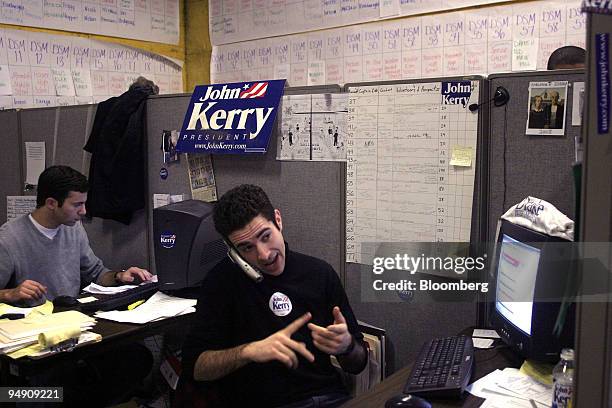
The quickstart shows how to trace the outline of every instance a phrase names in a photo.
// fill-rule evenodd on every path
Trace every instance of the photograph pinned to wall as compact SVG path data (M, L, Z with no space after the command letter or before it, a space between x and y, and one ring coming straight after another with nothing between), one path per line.
M281 103L280 138L278 145L277 156L278 160L310 160L310 137L311 115L311 99L310 95L284 95Z
M526 127L526 135L550 135L563 136L565 133L565 127L568 81L555 81L551 82L529 82L528 117Z
M180 161L180 157L176 149L179 133L177 130L162 130L162 143L161 148L163 152L163 162L167 164Z
M312 95L312 160L319 161L346 161L346 151L345 147L346 137L345 133L346 127L348 94L320 94L316 95Z
M211 156L209 155L195 153L193 154L187 154L189 176L192 199L196 199L208 202L217 201L217 192Z

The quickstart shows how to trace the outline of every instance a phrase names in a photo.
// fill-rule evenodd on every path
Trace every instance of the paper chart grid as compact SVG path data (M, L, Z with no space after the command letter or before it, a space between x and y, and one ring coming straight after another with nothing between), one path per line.
M159 86L161 94L183 92L182 67L170 59L150 52L121 45L83 38L7 29L0 29L0 109L23 108L32 108L96 103L125 92L138 76L144 76L153 81Z
M489 74L503 72L545 69L550 55L555 49L565 45L573 45L585 48L586 34L586 17L580 10L580 0L557 0L553 1L534 1L446 13L433 16L418 16L285 36L214 46L211 57L211 78L214 83L249 81L261 78L286 78L290 86L306 86L309 78L315 77L328 84L354 83L359 82Z
M368 252L361 243L392 242L470 242L472 203L475 175L474 166L458 167L449 165L453 146L471 147L476 153L478 114L469 111L467 106L478 101L478 81L471 81L472 89L470 100L466 105L442 105L442 82L349 87L347 129L346 236L346 256L348 262L367 263L373 254Z
M269 0L209 0L209 20L211 41L213 45L218 45L259 38L291 34L301 32L348 25L394 17L436 12L486 4L500 3L505 0Z
M0 23L64 30L86 33L98 34L172 44L179 44L179 0L64 0L13 0L0 2Z

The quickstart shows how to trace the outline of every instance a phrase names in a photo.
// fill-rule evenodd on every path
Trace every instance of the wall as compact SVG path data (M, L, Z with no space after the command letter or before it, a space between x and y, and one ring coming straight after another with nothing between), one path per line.
M0 95L9 95L13 97L0 96L0 108L22 108L94 103L125 91L134 79L141 74L154 80L160 85L160 93L175 93L184 91L184 71L180 66L185 59L185 28L183 15L186 10L181 0L179 7L181 14L179 43L174 45L89 34L4 24L0 24L0 72L0 81ZM81 82L90 83L93 91L81 87L74 98L74 89L63 93L58 88L59 84L66 82L78 86L80 77L86 78ZM3 81L8 82L10 86L2 85ZM65 71L59 76L58 71Z
M189 39L185 44L185 92L191 92L196 85L210 83L210 61L212 49L210 41L208 26L208 0L186 0L184 17L185 25L185 37Z

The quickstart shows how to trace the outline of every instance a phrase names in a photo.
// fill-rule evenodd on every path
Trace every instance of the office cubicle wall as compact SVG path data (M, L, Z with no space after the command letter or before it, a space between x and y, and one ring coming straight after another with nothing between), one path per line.
M266 189L283 214L285 236L291 248L327 260L343 277L351 303L358 318L386 329L390 340L389 371L408 363L419 350L423 342L432 337L449 335L478 322L477 307L472 303L444 302L423 293L416 293L410 301L398 303L361 303L360 274L371 274L371 267L354 264L344 265L345 213L345 164L336 162L281 162L276 160L278 121L268 154L260 156L214 156L213 163L219 196L239 183L256 183ZM480 114L472 229L472 242L478 242L489 236L502 209L530 194L552 202L569 215L573 210L571 171L567 166L573 159L573 137L579 130L569 126L572 106L568 106L565 137L528 136L524 134L527 111L527 89L529 81L562 80L581 80L581 73L569 71L564 73L539 73L498 75L491 78L490 90L501 84L510 90L511 98L507 108L490 108L491 131L487 130L486 104ZM154 270L151 242L152 198L153 193L190 194L187 163L183 155L179 163L163 164L161 145L162 130L180 130L190 95L152 96L147 102L147 210L138 212L130 226L107 220L95 219L86 225L93 248L107 265L116 268L136 263ZM15 149L22 163L21 175L6 163L2 163L11 174L10 181L1 184L10 194L20 194L25 176L23 141L47 141L47 164L67 164L88 173L88 158L81 149L84 144L93 120L93 106L70 107L26 110L18 112L0 112L8 126L17 129L22 122L21 133L15 136L10 132L17 145ZM486 81L482 81L480 102L488 100ZM168 169L168 177L165 181L158 175L162 166ZM288 92L307 93L326 92L307 88ZM413 82L429 82L440 79L427 79ZM504 155L507 172L504 176Z
M489 77L491 95L498 86L506 87L510 95L510 102L504 107L490 106L490 128L488 182L488 241L494 241L497 221L510 207L528 196L544 199L554 205L570 218L575 220L575 193L572 166L575 155L574 151L575 137L580 136L581 126L571 126L572 111L579 108L572 105L573 86L574 82L585 82L584 70L564 70L563 71L518 73L493 75ZM528 112L529 82L569 81L566 101L565 136L554 136L526 135L526 127Z
M24 186L20 172L21 150L19 140L19 121L18 112L13 110L8 111L0 111L0 123L2 128L0 131L3 139L2 148L2 158L0 161L0 176L3 181L0 184L0 191L2 195L0 205L0 226L6 222L7 210L5 196L12 195L22 195Z
M340 162L276 161L278 131L281 122L277 119L267 155L214 155L213 162L216 183L219 196L233 187L244 183L259 184L268 194L273 204L280 209L283 219L283 234L291 249L324 259L342 276L344 271L344 184L345 164ZM149 175L148 194L149 204L154 193L183 194L190 198L188 165L184 155L180 156L180 162L163 165L161 145L162 130L180 130L191 95L150 97L147 104L148 158L147 166ZM338 92L340 87L307 88L308 93ZM168 169L168 177L164 180L158 175L162 166ZM284 94L295 94L306 93L303 89L289 89ZM152 217L149 215L149 233L152 234ZM152 259L152 248L149 248Z
M361 276L372 274L372 267L367 265L347 264L345 287L355 313L359 319L387 330L389 343L387 361L389 374L413 361L424 343L434 337L456 334L467 327L476 325L478 318L478 305L472 301L460 302L447 300L439 297L434 293L415 291L404 301L398 296L398 303L377 303L361 301ZM486 201L485 196L487 156L487 145L486 132L488 119L484 105L479 111L476 159L474 163L475 173L471 231L471 243L478 243L483 240L486 229L486 207L482 203ZM464 80L479 80L479 103L488 100L488 85L486 80L478 76L464 77L433 78L353 84L345 84L345 90L354 86L366 86L388 84L404 84Z
M609 80L602 79L603 74L609 69L609 56L612 52L609 37L612 33L612 15L601 14L594 12L587 14L587 79L583 135L585 139L585 155L582 181L581 220L582 225L579 240L586 242L608 242L607 250L587 248L583 256L590 258L597 258L608 271L612 270L612 175L612 132L609 125L610 121L609 103L605 117L606 108L600 107L605 96L605 89L610 93ZM574 407L612 407L612 296L612 275L607 274L607 279L601 279L598 274L584 273L581 278L581 288L589 288L596 287L608 293L607 302L580 302L577 307L576 365L575 378ZM590 8L596 9L593 3Z
M575 160L575 138L580 136L581 126L571 126L572 111L579 108L572 104L574 82L584 82L584 70L561 70L563 71L502 74L489 76L491 95L499 85L509 90L510 98L508 105L501 107L490 106L489 113L490 128L489 145L489 158L486 207L488 212L487 242L494 243L498 219L512 206L518 203L528 196L536 197L548 201L571 219L576 219L575 190L572 166ZM529 82L568 81L565 120L565 134L561 136L526 135L526 127L528 116ZM488 321L488 311L485 307L485 322ZM490 297L494 295L491 291Z
M344 194L344 163L298 162L276 162L276 133L274 133L268 154L261 156L216 156L213 160L219 195L240 183L255 183L264 187L283 214L286 238L291 248L327 260L342 276L344 269L343 202L337 198ZM83 221L94 252L112 269L135 265L155 270L151 263L150 235L149 229L152 193L190 194L186 160L183 156L180 163L166 165L170 176L164 181L158 175L162 166L161 131L165 129L180 129L190 95L152 97L147 103L147 145L146 164L148 171L147 187L149 199L147 209L136 212L129 226L110 220L95 218ZM68 165L88 175L89 171L89 154L82 150L91 129L96 109L95 105L59 107L0 112L6 135L8 157L0 165L7 176L1 184L4 195L35 195L36 191L23 192L26 169L24 141L45 142L46 152L46 166L57 164ZM340 88L331 86L309 92L338 92ZM6 199L2 199L2 221L6 221ZM300 93L300 89L287 91Z
M26 173L25 142L45 142L45 163L47 167L53 165L69 165L87 176L89 172L89 154L82 149L88 137L96 110L96 105L81 105L76 106L30 109L15 111L0 112L6 143L5 151L9 152L9 157L0 164L3 174L2 190L7 195L36 195L36 190L24 192L24 184ZM146 246L145 210L136 213L130 225L126 226L115 221L96 218L84 221L84 226L87 231L92 249L110 269L119 269L133 265L149 268ZM6 199L2 204L2 221L6 221Z

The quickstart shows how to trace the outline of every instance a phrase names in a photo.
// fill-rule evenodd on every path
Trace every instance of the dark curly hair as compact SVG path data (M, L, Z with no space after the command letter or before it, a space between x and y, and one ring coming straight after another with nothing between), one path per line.
M76 170L67 166L58 165L49 167L41 173L38 180L37 193L37 208L44 206L47 198L53 198L58 201L58 205L61 207L71 191L86 193L89 189L89 185L85 176Z
M223 237L227 238L231 233L244 227L259 215L274 223L278 229L274 215L274 209L268 197L261 187L248 184L243 184L228 191L219 199L214 208L213 217L215 228Z

